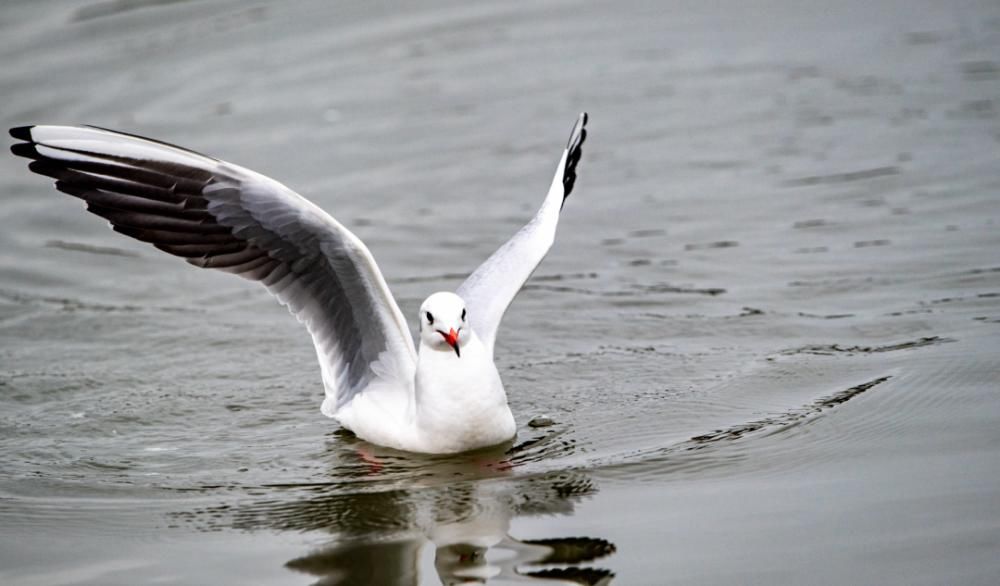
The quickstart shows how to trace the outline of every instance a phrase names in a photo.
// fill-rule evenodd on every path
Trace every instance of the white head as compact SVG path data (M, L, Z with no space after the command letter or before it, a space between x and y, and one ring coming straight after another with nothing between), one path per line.
M449 351L454 350L457 356L461 356L460 348L468 341L471 330L467 320L468 316L465 302L456 294L449 292L439 292L431 295L422 304L420 310L420 336L424 345L436 350Z

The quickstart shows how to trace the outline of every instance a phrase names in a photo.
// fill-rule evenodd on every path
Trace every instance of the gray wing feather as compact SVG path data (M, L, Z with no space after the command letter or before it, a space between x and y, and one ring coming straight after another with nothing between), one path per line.
M581 113L571 133L566 149L561 158L548 193L541 207L531 221L521 229L495 252L462 283L457 292L466 302L469 312L469 318L476 333L492 352L498 327L507 308L549 250L554 240L560 212L575 183L577 166L582 153L582 145L587 136L586 125L588 118L587 113Z
M175 146L117 132L90 127L33 126L11 129L11 135L24 141L11 147L15 154L31 158L30 170L54 178L58 190L85 200L89 211L108 220L114 230L145 242L199 267L223 270L263 284L310 331L320 362L325 386L335 413L376 377L398 379L400 389L411 384L416 355L405 321L368 249L356 236L312 203L281 184L255 172Z

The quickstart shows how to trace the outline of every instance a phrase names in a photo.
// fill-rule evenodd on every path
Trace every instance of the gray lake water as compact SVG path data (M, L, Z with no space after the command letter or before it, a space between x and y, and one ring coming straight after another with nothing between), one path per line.
M227 159L277 178L329 211L368 243L408 318L429 292L451 288L532 215L542 198L577 112L591 113L590 135L554 249L508 313L498 340L498 363L521 429L513 449L430 459L376 448L351 437L318 412L324 391L308 334L260 288L228 275L202 271L118 235L11 155L0 160L0 583L13 585L578 583L587 584L996 584L1000 578L1000 6L992 1L457 2L386 3L97 0L5 3L0 10L0 122L6 127L35 123L89 123L159 138ZM526 425L540 413L555 419L551 428Z

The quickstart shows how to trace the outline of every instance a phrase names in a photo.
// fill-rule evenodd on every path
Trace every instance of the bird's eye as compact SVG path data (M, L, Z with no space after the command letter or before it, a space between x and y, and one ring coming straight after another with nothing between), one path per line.
M463 308L463 310L461 316L462 321L465 321L466 317L466 309Z
M430 312L426 312L426 317L429 325L433 325L434 319L431 313Z

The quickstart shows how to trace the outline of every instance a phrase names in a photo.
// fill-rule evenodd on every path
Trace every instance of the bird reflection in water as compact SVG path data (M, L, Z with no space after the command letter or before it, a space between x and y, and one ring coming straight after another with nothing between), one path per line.
M579 566L615 553L615 546L604 539L580 536L520 541L509 533L512 518L572 514L575 504L597 491L588 477L578 472L524 473L522 464L542 457L545 447L531 441L505 452L482 452L473 456L427 458L383 450L357 440L353 465L342 460L334 472L338 484L289 486L295 497L266 500L228 511L236 528L329 532L335 536L331 543L286 563L289 569L318 577L317 585L417 585L435 570L443 585L516 583L610 585L614 573L607 569Z

